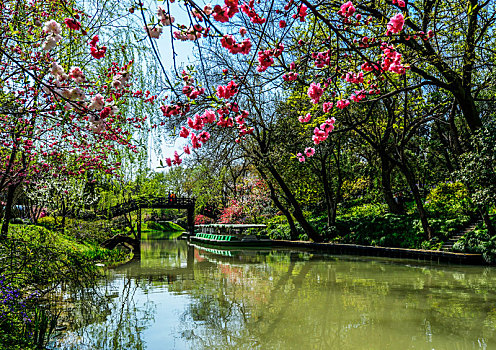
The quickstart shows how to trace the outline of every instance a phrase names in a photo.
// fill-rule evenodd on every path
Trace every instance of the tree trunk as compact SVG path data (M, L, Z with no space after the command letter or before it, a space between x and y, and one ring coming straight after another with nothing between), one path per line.
M385 158L381 156L381 177L382 189L385 201L388 206L388 211L394 214L401 215L405 214L405 210L403 206L399 201L395 200L392 190L391 181L390 179L392 170L392 166L390 162Z
M473 97L470 91L466 91L463 87L459 87L457 91L452 91L456 99L469 128L472 133L478 129L482 127L482 122Z
M324 194L324 199L326 207L327 219L327 227L335 226L336 216L336 209L337 207L335 197L331 187L329 184L327 172L326 161L326 156L320 160L320 174L323 186Z
M274 178L283 192L286 197L288 201L293 207L293 215L296 220L302 227L304 231L308 236L312 240L316 242L322 242L322 236L318 234L312 226L308 222L302 212L301 207L299 203L288 186L278 172L272 165L268 165L267 168Z
M7 196L6 201L4 212L3 221L1 230L0 234L0 238L1 240L5 240L7 238L9 223L12 218L12 209L14 202L14 198L15 192L19 184L15 184L14 186L13 184L8 186Z
M287 220L290 227L290 239L293 240L297 240L298 238L298 233L292 216L288 209L284 206L282 204L279 200L275 192L275 190L273 186L269 181L268 184L270 191L270 196L272 200L278 209L285 215Z
M65 231L65 224L67 212L67 206L65 202L65 199L62 199L62 215L61 228L61 232L64 233Z
M403 173L412 192L417 208L417 209L426 238L430 240L433 236L433 231L428 222L427 214L425 210L423 205L421 196L416 183L414 174L410 170L407 165L403 165L399 168Z
M492 237L496 235L496 231L488 214L487 210L484 209L486 208L480 208L479 211L480 213L487 230L490 237Z

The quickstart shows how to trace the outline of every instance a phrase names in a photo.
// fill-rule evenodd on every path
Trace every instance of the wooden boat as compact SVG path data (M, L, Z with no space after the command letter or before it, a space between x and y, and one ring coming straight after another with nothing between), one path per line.
M266 225L256 224L208 224L204 225L195 225L195 235L190 236L189 240L194 243L209 246L235 247L240 248L244 247L249 248L269 247L273 245L273 241L265 235L260 235L246 234L245 231L249 229L253 229L258 230L266 228Z

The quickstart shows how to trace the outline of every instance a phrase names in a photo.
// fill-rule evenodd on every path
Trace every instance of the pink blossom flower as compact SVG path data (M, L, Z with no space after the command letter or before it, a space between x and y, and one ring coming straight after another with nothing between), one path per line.
M257 24L264 24L266 21L266 19L261 17L260 16L255 10L254 7L254 1L250 1L248 5L245 3L241 5L241 10L249 17L251 22Z
M230 53L234 54L241 53L246 55L250 52L252 45L251 40L248 38L239 43L236 43L236 41L232 35L231 35L225 34L221 40L220 40L223 47L227 48Z
M350 1L347 2L341 5L340 9L338 12L338 14L346 18L348 18L352 16L355 12L355 8L352 2Z
M99 47L93 46L90 48L90 52L93 57L97 59L103 58L105 55L107 48L106 46Z
M315 149L311 147L307 147L306 149L305 147L305 153L307 157L312 157L314 155L315 151Z
M314 84L316 83L311 83L307 93L310 98L311 98L311 102L314 104L318 104L321 96L323 95L324 90L320 87L320 83Z
M49 51L50 50L57 46L57 45L62 39L62 37L60 35L56 34L49 34L43 43L42 45L42 49L45 50Z
M68 77L63 68L63 67L56 62L52 62L51 69L51 73L53 77L60 81L66 80Z
M182 162L182 160L176 150L174 153L174 157L173 164L178 165L180 165Z
M210 137L210 133L206 131L201 132L198 136L198 139L203 143L207 142L208 141Z
M402 55L395 50L394 46L385 44L381 45L382 55L383 62L382 60L381 67L382 71L390 71L399 74L405 74L406 67L401 63Z
M279 25L280 28L285 28L287 25L286 21L282 20L280 20Z
M288 73L283 75L282 77L284 81L293 81L297 79L298 75L298 73L294 72L290 72Z
M158 39L162 33L162 27L154 26L145 26L144 29L147 34L152 38Z
M158 18L162 25L166 26L170 26L175 21L174 17L170 16L167 12L163 6L158 6L157 11Z
M188 137L190 133L189 129L188 129L183 126L182 127L182 128L179 135L180 135L180 137L186 138Z
M212 8L210 4L208 4L204 7L203 12L208 16L213 12Z
M242 35L240 36L244 36L247 32L247 29L245 27L241 27L239 30L239 33Z
M96 94L91 100L91 104L87 107L91 110L99 110L103 109L105 103L104 102L104 97L100 94Z
M258 52L258 59L259 65L257 66L257 70L258 72L262 72L266 70L266 69L274 64L274 59L270 56L272 56L272 51L270 50L264 50L266 51L262 51Z
M322 108L323 106L323 111L324 113L328 113L331 112L331 111L333 107L333 103L331 102L324 102Z
M299 18L300 22L304 22L307 15L307 7L303 4L298 7L298 14L294 14L292 17L294 19L295 19Z
M308 113L304 116L299 116L298 119L300 123L306 123L310 121L312 116L310 115L312 114Z
M233 96L238 92L238 86L234 81L230 81L227 86L218 86L217 89L217 96L220 98L228 99Z
M205 123L213 123L216 121L216 117L215 112L209 109L203 113L202 118Z
M389 33L393 33L394 34L398 33L403 29L404 23L404 18L402 14L398 13L392 17L387 25L387 30L386 35L389 35Z
M183 147L184 153L189 155L191 152L191 151L188 145L187 145Z
M171 158L167 158L165 159L167 166L171 167L172 166L172 162Z
M298 152L297 157L300 163L301 162L305 162L305 158L300 152L299 154Z
M195 149L200 148L202 145L200 141L196 135L192 132L191 135L191 139L192 147Z
M343 99L339 100L336 104L336 107L342 110L342 109L346 108L350 104L349 100L345 99Z
M59 23L54 20L50 20L44 23L43 31L46 33L50 34L57 35L61 34L61 27Z
M81 27L81 23L78 21L74 19L70 18L65 18L64 22L70 29L75 30L79 30Z
M84 81L85 79L84 73L82 71L79 67L72 67L69 71L69 75L76 83L80 83Z

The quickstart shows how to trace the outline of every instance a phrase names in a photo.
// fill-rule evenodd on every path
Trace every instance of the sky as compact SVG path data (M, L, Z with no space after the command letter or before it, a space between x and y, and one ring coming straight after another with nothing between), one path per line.
M165 169L160 169L160 160L165 164L165 158L169 157L172 158L175 150L180 151L186 143L184 139L178 137L174 140L169 136L170 132L164 135L163 130L155 129L149 141L149 167L157 171L162 171ZM161 61L166 70L168 71L173 69L173 53L171 39L170 27L164 27L163 32L160 38L156 40L157 45ZM180 67L192 62L193 58L192 54L194 46L194 43L190 41L184 41L174 40L174 49L176 53L176 65L179 72L181 71ZM185 10L177 3L170 4L172 17L175 17L175 24L189 24L190 20ZM161 156L152 146L153 141L159 140L161 152ZM172 81L172 75L169 75Z

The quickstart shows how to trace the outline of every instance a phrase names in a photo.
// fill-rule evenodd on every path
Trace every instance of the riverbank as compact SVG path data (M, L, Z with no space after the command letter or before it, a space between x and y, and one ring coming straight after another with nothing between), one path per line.
M43 302L45 295L54 290L68 286L82 288L93 285L94 281L103 273L102 267L118 264L130 258L128 252L120 250L109 250L102 248L94 242L79 241L68 235L39 226L31 225L10 225L8 237L0 243L0 324L0 349L33 349L37 347L42 348L47 340L49 335L56 327L57 314L50 310L50 306Z
M386 249L395 248L424 251L441 251L443 246L452 236L463 233L462 237L453 246L451 252L471 254L482 254L485 262L492 264L496 262L496 237L490 237L482 222L475 226L475 230L468 232L463 231L479 219L476 215L459 215L447 216L439 215L431 217L429 221L434 233L432 238L428 239L423 232L420 221L415 214L401 215L396 215L379 211L369 210L363 213L356 211L352 214L338 216L334 226L328 226L327 217L308 214L308 221L317 231L321 232L325 243L332 243L345 246L362 246L382 248ZM267 220L267 230L263 233L268 235L273 239L290 241L290 229L284 217L277 216ZM308 237L304 234L302 229L297 225L299 241L309 241ZM492 218L496 222L496 216Z
M277 240L274 245L275 247L294 248L312 250L333 254L346 254L366 256L373 256L394 258L422 260L438 262L445 262L457 264L474 265L483 265L487 264L482 254L477 254L450 252L435 250L409 249L388 247L370 246L351 244L327 243L317 243L306 241L293 241Z

